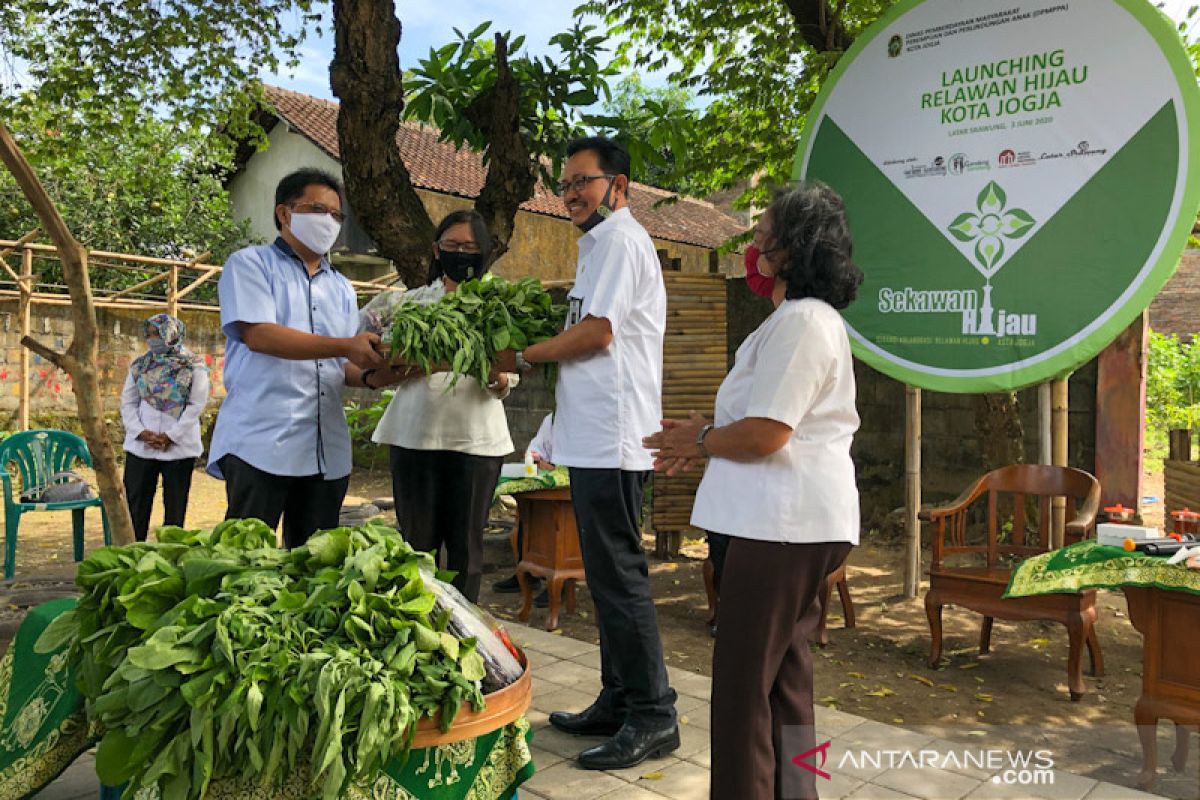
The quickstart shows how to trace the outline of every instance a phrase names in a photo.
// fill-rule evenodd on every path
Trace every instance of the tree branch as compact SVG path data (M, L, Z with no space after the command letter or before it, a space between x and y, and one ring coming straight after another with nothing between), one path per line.
M849 48L853 40L846 32L841 17L845 4L840 2L834 12L829 10L827 0L784 0L784 4L797 23L797 28L805 42L819 52L841 52Z
M507 251L515 228L515 219L521 203L533 197L537 176L536 163L520 133L520 88L511 70L508 60L507 40L498 32L495 37L496 81L464 110L464 116L483 133L488 143L485 160L488 166L485 182L474 207L482 215L493 238L493 247L490 259L492 263Z
M27 160L5 126L0 122L0 158L13 175L26 198L33 207L42 225L56 246L70 296L74 334L66 355L59 354L26 336L21 343L69 373L77 403L77 412L94 464L101 497L110 521L114 544L131 544L134 540L133 525L115 453L104 422L97 367L99 334L87 268L87 251L74 237Z
M393 3L376 0L335 0L333 4L336 51L330 67L331 88L341 102L337 123L340 155L349 203L361 226L379 247L379 254L392 260L403 281L410 286L424 284L434 226L411 180L411 176L400 156L396 138L404 105L404 94L398 54L401 26L395 15Z
M31 336L25 336L20 340L20 344L53 364L60 369L71 373L76 365L69 363L74 360L70 355L60 353L47 346L42 344Z

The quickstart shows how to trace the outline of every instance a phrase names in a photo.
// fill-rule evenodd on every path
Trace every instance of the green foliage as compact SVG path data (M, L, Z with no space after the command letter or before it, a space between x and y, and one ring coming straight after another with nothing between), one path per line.
M824 80L842 54L840 50L814 48L805 37L789 6L814 5L806 2L785 3L774 0L734 0L717 4L701 0L590 0L576 9L577 13L601 15L608 24L609 35L624 41L617 51L618 65L651 71L669 67L669 83L695 92L707 105L686 133L688 148L675 150L677 174L688 177L695 192L704 195L757 181L746 189L737 203L742 207L765 206L772 188L789 181L795 149L807 115ZM833 13L823 1L824 16L835 17L849 38L853 38L891 6L894 0L844 0Z
M569 140L586 134L593 117L585 110L610 94L608 79L617 74L613 66L601 66L600 57L605 51L605 36L596 34L594 26L577 23L571 30L554 35L549 42L561 51L559 59L522 52L525 36L502 33L508 48L508 62L519 91L519 131L533 157L547 156L550 165L540 162L544 180L550 182L557 173ZM467 109L497 81L494 35L486 35L492 23L485 22L466 34L455 28L458 39L430 52L404 79L410 92L405 109L406 118L427 122L440 129L442 140L482 152L488 145L485 133L467 117Z
M387 448L377 444L372 440L372 436L395 393L393 390L380 391L378 398L374 402L364 406L353 402L346 404L345 411L351 438L354 464L373 470L378 466L387 464Z
M219 263L229 252L251 241L244 223L235 222L228 197L220 181L220 170L206 139L146 113L133 123L103 134L82 115L63 115L31 97L24 97L12 133L76 237L89 248L185 260L205 251L211 251L210 263ZM9 172L0 170L0 238L15 239L38 225L34 212ZM154 273L132 273L95 269L90 276L95 288L113 289L137 283ZM39 263L40 283L61 284L61 272L56 264L48 268ZM164 282L148 291L164 293Z
M397 306L391 321L390 343L392 355L418 367L427 374L447 369L457 375L472 375L484 385L498 353L507 349L522 350L557 333L565 317L565 307L556 305L537 280L529 277L514 284L494 276L462 283L438 302L427 305L408 303Z
M248 116L257 98L248 88L262 74L298 65L307 27L320 21L312 0L228 0L218 3L183 0L167 3L131 2L127 0L8 0L0 5L0 64L23 64L26 75L10 80L0 97L0 118L15 119L12 105L26 89L35 90L41 104L83 116L88 127L110 136L139 123L150 108L184 128L196 131L210 130L221 120L235 138L256 131Z
M1194 339L1189 343L1180 342L1175 334L1167 336L1151 331L1148 344L1147 385L1147 413L1152 435L1161 436L1172 429L1194 429L1200 419L1200 340Z
M376 774L386 762L407 753L416 720L439 714L446 731L465 702L481 710L486 669L473 638L459 639L447 630L450 615L424 581L434 568L432 556L414 552L397 532L379 524L321 532L291 552L275 548L275 533L258 520L228 520L210 531L160 529L157 542L99 549L80 565L76 581L83 593L77 608L52 622L35 644L40 653L69 647L90 719L106 731L97 751L97 773L109 785L128 783L127 798L154 784L166 800L201 798L214 778L242 778L269 786L280 783L305 759L311 766L314 793L333 800L352 782Z
M622 143L630 153L632 160L642 165L635 176L637 180L653 186L688 195L694 194L689 176L680 174L675 166L678 153L685 153L688 148L687 133L695 121L695 112L691 109L694 93L679 86L646 87L638 73L621 78L604 108L605 118L593 118L592 123L600 126L597 133L611 137Z

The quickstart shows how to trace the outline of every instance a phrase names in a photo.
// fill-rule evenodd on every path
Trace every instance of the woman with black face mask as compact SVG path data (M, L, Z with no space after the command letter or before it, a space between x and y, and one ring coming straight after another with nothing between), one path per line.
M485 386L472 376L460 376L454 386L452 373L438 372L428 376L408 369L387 368L364 373L364 381L371 389L397 383L396 392L373 434L373 441L390 446L390 462L398 526L412 547L438 555L445 548L446 568L458 572L453 584L472 602L478 601L481 580L483 535L503 459L513 450L502 401L517 382L516 374L494 373ZM482 217L475 211L456 211L445 218L435 231L428 286L407 292L413 302L432 303L463 282L486 274L491 241Z

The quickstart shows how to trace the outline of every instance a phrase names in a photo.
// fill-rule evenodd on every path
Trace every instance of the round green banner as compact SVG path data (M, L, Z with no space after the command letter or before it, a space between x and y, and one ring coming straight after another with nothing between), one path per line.
M844 312L856 355L874 367L908 384L945 392L990 392L1021 388L1068 372L1095 356L1142 312L1174 271L1200 205L1200 93L1192 66L1171 23L1145 0L1033 1L999 5L992 0L902 0L855 42L828 80L811 113L795 164L795 177L825 181L844 197L855 241L855 259L867 275L856 302Z

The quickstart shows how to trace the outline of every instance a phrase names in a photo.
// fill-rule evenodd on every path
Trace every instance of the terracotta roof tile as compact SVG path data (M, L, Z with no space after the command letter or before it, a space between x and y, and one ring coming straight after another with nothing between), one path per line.
M486 177L480 154L439 141L436 128L403 121L396 136L401 155L415 186L431 191L470 198L478 196ZM685 198L676 203L655 208L654 203L672 196L670 192L633 181L631 188L631 211L653 237L715 249L731 237L746 230L741 222L703 201ZM338 103L272 86L264 86L265 94L280 116L293 130L307 138L331 157L340 160L336 125ZM522 210L566 219L568 215L560 199L539 180L534 197L521 205Z

